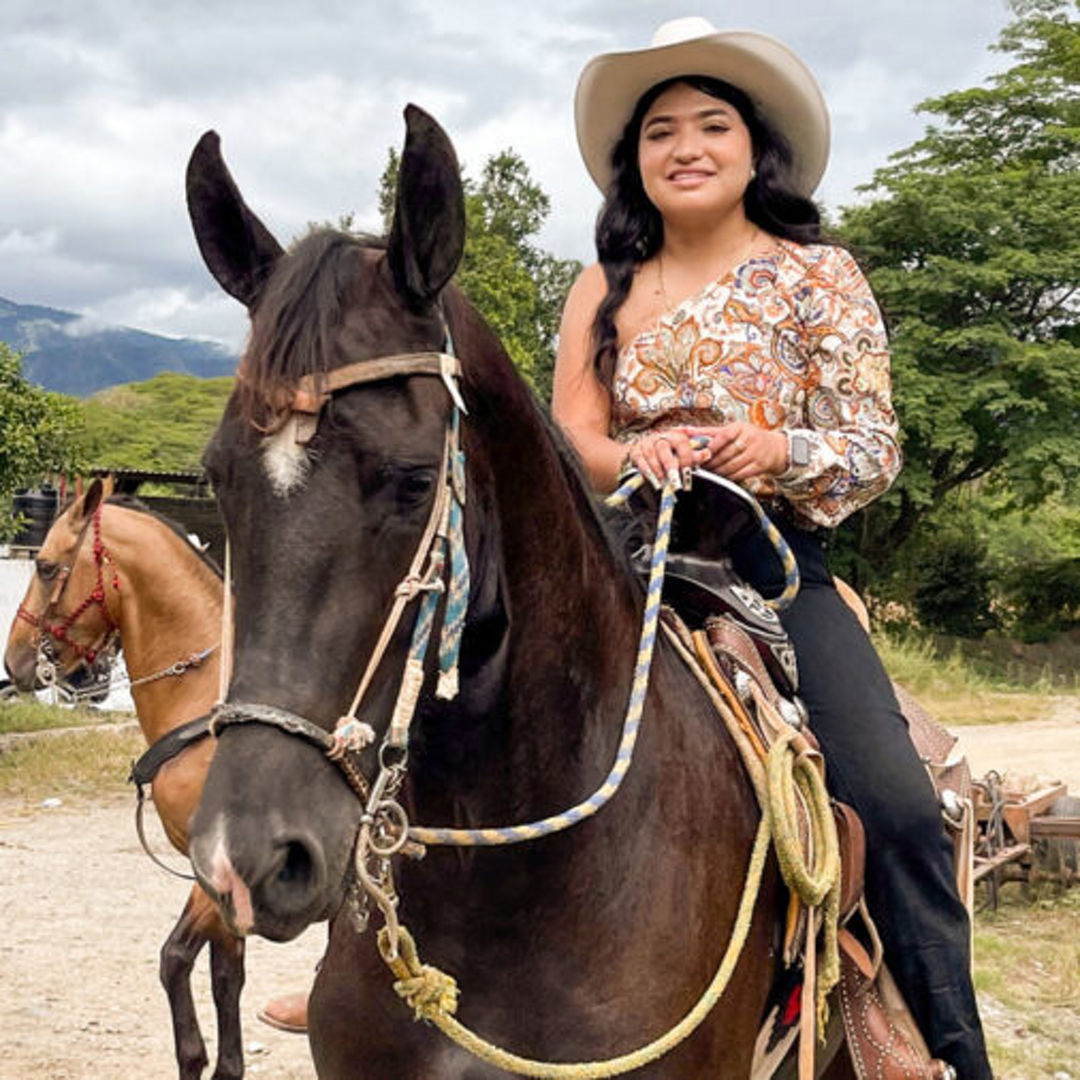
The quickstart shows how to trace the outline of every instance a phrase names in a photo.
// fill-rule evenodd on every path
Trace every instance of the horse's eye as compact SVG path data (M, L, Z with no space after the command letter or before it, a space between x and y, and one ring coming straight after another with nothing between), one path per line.
M42 580L47 582L55 579L60 569L59 564L40 558L35 559L36 573Z
M413 504L423 501L431 493L434 483L434 475L432 471L417 469L412 470L402 477L399 487L399 497L405 502Z

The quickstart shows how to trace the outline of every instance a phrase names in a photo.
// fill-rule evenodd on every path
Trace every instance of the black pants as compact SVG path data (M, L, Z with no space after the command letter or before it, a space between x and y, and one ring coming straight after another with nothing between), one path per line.
M801 696L825 756L828 787L837 798L853 806L864 823L867 842L866 893L868 906L881 935L887 962L934 1055L954 1066L961 1080L992 1079L970 974L970 924L955 884L950 843L945 835L934 789L912 745L890 681L868 636L832 584L821 539L815 534L785 526L784 532L796 553L802 578L800 594L781 618L797 653ZM737 569L766 593L778 591L775 557L756 540L736 557Z

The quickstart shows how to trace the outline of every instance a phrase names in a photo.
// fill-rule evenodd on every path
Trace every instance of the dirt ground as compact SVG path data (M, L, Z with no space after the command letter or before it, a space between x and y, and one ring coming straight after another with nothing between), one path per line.
M175 1075L168 1008L157 978L158 949L183 905L188 885L151 866L139 847L133 826L131 802L112 801L86 809L41 806L29 810L0 806L0 1080L128 1080ZM255 1020L255 1010L272 995L308 986L324 943L324 928L315 927L295 942L277 946L255 938L248 945L247 982L243 997L244 1037L249 1076L277 1080L309 1080L314 1076L304 1038L276 1032ZM1080 710L1064 707L1048 719L1020 725L959 728L977 776L991 768L1064 779L1080 794ZM194 982L203 1028L213 1057L214 1029L206 957L196 967ZM154 821L147 822L151 837L161 835Z
M1012 724L965 725L956 727L953 732L960 737L960 746L967 756L975 777L984 776L991 768L1019 779L1037 777L1065 782L1071 794L1080 796L1080 709L1072 697L1056 699L1050 714L1044 719Z
M140 848L134 829L132 802L114 802L88 809L38 808L28 812L0 809L0 1080L128 1080L176 1076L168 1005L157 975L159 949L186 901L189 885L152 866ZM257 1021L255 1011L269 997L308 986L325 942L325 927L314 927L297 940L281 946L252 938L247 949L247 979L242 1002L247 1075L277 1080L310 1080L314 1077L305 1037L280 1033ZM192 976L201 1023L213 1061L216 1034L205 949ZM162 835L151 813L146 825L150 837ZM167 845L154 841L155 850L164 853Z

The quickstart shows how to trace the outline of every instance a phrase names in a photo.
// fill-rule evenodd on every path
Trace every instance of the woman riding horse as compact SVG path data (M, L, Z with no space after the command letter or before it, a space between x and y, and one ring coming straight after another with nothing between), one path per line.
M191 830L192 865L237 929L284 940L318 919L332 919L331 939L310 999L310 1039L321 1079L468 1080L504 1076L419 1024L398 999L371 934L359 934L372 892L358 892L357 840L375 821L365 808L389 770L408 819L440 830L510 826L566 811L591 797L619 754L646 598L595 507L577 464L474 309L449 283L465 243L463 193L452 147L432 119L410 106L393 229L386 245L331 232L314 233L284 252L246 206L220 157L216 135L203 136L188 169L189 206L202 253L218 282L250 309L253 326L238 385L205 458L231 539L236 655L227 700L214 719L219 744ZM398 861L379 903L413 931L428 963L452 972L463 986L458 1016L487 1037L535 1058L589 1060L629 1051L677 1024L710 985L736 925L749 932L723 1001L676 1050L638 1075L668 1080L747 1075L776 960L771 945L779 906L776 867L767 866L753 919L737 920L742 883L761 823L749 779L703 688L664 638L657 646L633 762L603 810L558 833L507 847L429 848L422 861ZM436 542L428 528L446 490L457 493L469 570L457 689L436 676L436 648L418 660L409 641L416 614L396 625L392 613L428 594L438 574L417 555ZM399 690L417 704L407 741L395 738ZM358 742L337 746L340 716ZM364 744L360 719L383 746ZM452 449L459 420L463 462Z
M832 791L859 811L867 829L867 896L892 970L935 1055L952 1064L963 1080L991 1077L970 976L970 925L955 886L951 855L930 781L913 748L892 688L868 637L834 587L824 556L830 529L885 490L901 468L897 426L890 402L888 352L882 321L867 283L848 252L822 242L818 211L810 199L827 161L829 121L821 91L808 68L785 45L752 31L719 32L704 19L689 17L662 25L649 48L595 57L582 73L575 100L578 138L586 166L606 197L595 234L599 261L582 273L565 304L552 410L580 453L595 487L609 491L628 464L652 479L687 477L698 467L743 484L767 502L798 558L803 590L782 620L797 653L802 698L827 761ZM739 552L743 575L760 583L774 572L767 553L752 549Z

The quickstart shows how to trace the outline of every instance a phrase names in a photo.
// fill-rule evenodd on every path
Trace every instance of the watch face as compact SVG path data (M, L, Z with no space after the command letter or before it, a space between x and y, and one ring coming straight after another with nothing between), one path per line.
M791 464L795 466L807 466L810 462L810 449L808 440L803 436L796 435L791 437L790 442L790 450Z

